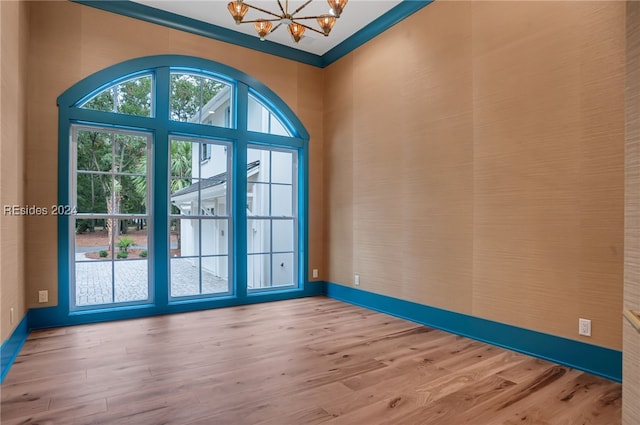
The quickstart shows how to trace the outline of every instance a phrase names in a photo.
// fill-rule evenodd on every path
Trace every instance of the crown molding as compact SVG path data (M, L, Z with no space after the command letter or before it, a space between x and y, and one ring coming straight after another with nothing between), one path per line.
M256 37L204 22L127 0L106 1L100 0L71 0L72 2L167 27L266 53L321 68L326 67L419 10L433 2L435 0L405 0L363 28L323 55L317 55L269 41L261 41Z

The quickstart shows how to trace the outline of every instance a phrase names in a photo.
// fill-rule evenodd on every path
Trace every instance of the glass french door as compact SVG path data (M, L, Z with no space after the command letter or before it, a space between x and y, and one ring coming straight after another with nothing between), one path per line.
M291 149L250 146L247 153L248 163L247 186L247 288L250 293L298 286L298 250L297 151Z
M148 303L152 298L149 258L153 252L150 239L152 231L149 167L151 155L152 136L147 133L73 125L72 130L72 165L73 169L72 198L73 210L69 211L74 229L72 240L74 256L71 274L71 310L83 309L104 306Z
M170 195L169 218L170 256L170 299L176 299L231 294L232 290L230 245L232 240L231 207L231 181L229 173L231 161L231 145L225 142L207 139L172 136L170 140Z

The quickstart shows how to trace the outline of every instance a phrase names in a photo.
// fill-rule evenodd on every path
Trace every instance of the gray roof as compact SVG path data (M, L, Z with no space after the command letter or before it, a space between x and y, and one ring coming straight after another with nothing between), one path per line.
M223 184L227 181L227 172L226 172L207 178L198 180L198 181L190 185L171 194L171 198L178 196L199 191L205 189ZM251 171L259 166L260 162L259 160L247 164L247 172Z

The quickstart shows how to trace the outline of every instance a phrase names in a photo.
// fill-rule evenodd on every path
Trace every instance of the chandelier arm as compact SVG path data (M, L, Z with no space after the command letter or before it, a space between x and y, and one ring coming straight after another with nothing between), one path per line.
M291 14L292 16L299 12L303 9L314 0L309 0L304 3L304 4L299 7ZM298 19L297 17L296 19Z
M297 22L297 17L295 22L294 20L294 24L295 23L302 26L307 29L315 32L320 34L324 36L327 35L322 31L320 31L314 28L299 22Z
M276 14L272 12L261 8L256 6L251 5L245 2L243 2L243 4L250 8L254 9L259 11L270 15L279 18L281 18L281 16ZM247 21L241 21L244 22L249 22Z
M297 21L300 20L304 20L315 19L322 18L327 15L320 15L318 16L311 16L299 17L295 17L296 22ZM338 19L337 16L336 19Z
M286 12L282 5L281 0L277 0L278 5L283 15L286 15Z
M265 22L278 22L282 20L279 18L275 18L273 19L261 19L247 20L243 20L242 23L248 23Z

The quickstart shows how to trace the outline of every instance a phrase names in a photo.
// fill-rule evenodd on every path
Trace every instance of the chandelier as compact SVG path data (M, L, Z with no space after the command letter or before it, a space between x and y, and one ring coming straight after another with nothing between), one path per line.
M236 0L228 3L228 9L233 18L238 25L242 23L253 23L256 30L261 41L264 41L265 37L279 28L283 24L287 26L289 32L296 43L300 41L305 30L310 30L323 35L328 36L337 18L339 18L348 0L327 0L330 9L328 14L313 16L295 16L314 0L309 0L293 11L289 13L289 1L285 0L284 5L280 0L276 0L281 13L272 12L250 4L242 0ZM251 20L242 20L250 8L263 13L270 17ZM302 22L315 19L320 29L317 29ZM277 21L277 26L272 24Z

